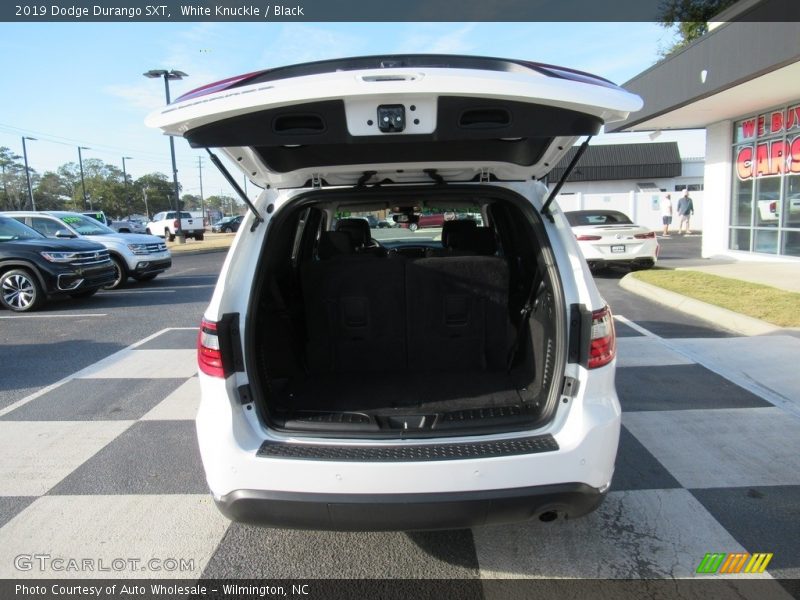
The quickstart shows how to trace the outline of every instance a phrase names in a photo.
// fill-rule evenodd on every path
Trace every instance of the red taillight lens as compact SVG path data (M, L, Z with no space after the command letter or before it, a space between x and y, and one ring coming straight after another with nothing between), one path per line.
M769 205L769 211L772 213L776 213L777 211L777 203L776 201L772 201Z
M614 359L616 352L616 340L613 316L609 307L592 312L592 323L588 365L589 369L601 367L608 364Z
M576 235L576 239L579 241L592 241L601 240L602 238L601 236L589 235Z
M198 336L197 349L198 364L201 371L205 374L214 377L226 378L226 374L224 369L217 331L217 323L202 319Z
M635 234L633 238L640 239L653 239L656 237L655 232L650 232L646 233Z
M173 223L173 227L176 229L178 229L180 227L178 218L177 220L176 218Z

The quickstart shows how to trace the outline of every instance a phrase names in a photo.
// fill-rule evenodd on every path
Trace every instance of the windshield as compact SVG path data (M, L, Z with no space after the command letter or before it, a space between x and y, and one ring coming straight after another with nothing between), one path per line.
M478 226L482 226L482 218L480 213L461 210L432 209L414 215L419 218L416 222L402 223L395 222L393 213L386 210L362 212L340 211L336 213L336 220L348 218L357 218L365 220L369 224L371 237L381 243L387 242L397 244L412 244L422 242L441 242L442 228L446 221L469 219L474 220Z
M92 218L77 214L59 215L60 220L69 226L81 235L89 236L96 235L104 235L116 232Z
M0 216L0 242L7 241L27 239L39 239L45 237L31 228L11 218Z
M605 225L632 224L632 221L623 213L616 211L572 211L564 213L571 227L572 226L586 226Z

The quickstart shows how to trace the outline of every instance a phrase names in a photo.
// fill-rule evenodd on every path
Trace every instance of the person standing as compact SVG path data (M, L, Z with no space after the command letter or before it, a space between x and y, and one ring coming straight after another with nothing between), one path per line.
M662 199L660 203L661 209L663 228L663 237L669 237L669 228L672 222L673 208L670 194L666 194L665 198Z
M679 233L683 233L684 223L686 226L685 234L691 234L690 225L690 218L694 211L692 199L689 195L688 188L685 188L683 195L679 200L677 206L677 212L680 218L679 225Z

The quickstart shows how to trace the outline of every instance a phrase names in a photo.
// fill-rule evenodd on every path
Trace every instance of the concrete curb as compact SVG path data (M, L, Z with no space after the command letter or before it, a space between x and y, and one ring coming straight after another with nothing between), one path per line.
M620 279L620 286L631 292L658 303L713 323L718 326L733 332L748 336L769 334L787 329L779 326L694 299L682 295L639 280L629 274Z
M174 252L171 250L172 257L174 258L177 256L189 256L207 254L221 252L228 252L231 247L226 247L222 248L202 249L193 249L191 250Z

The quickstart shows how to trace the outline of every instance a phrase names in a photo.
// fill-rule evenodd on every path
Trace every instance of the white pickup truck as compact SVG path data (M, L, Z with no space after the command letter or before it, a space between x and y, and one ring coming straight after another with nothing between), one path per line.
M146 226L146 232L173 241L178 231L178 222L175 211L165 211L155 215L152 221L148 222ZM203 240L205 231L203 220L199 218L192 217L191 213L184 211L180 212L180 228L185 238L193 238L199 241Z

